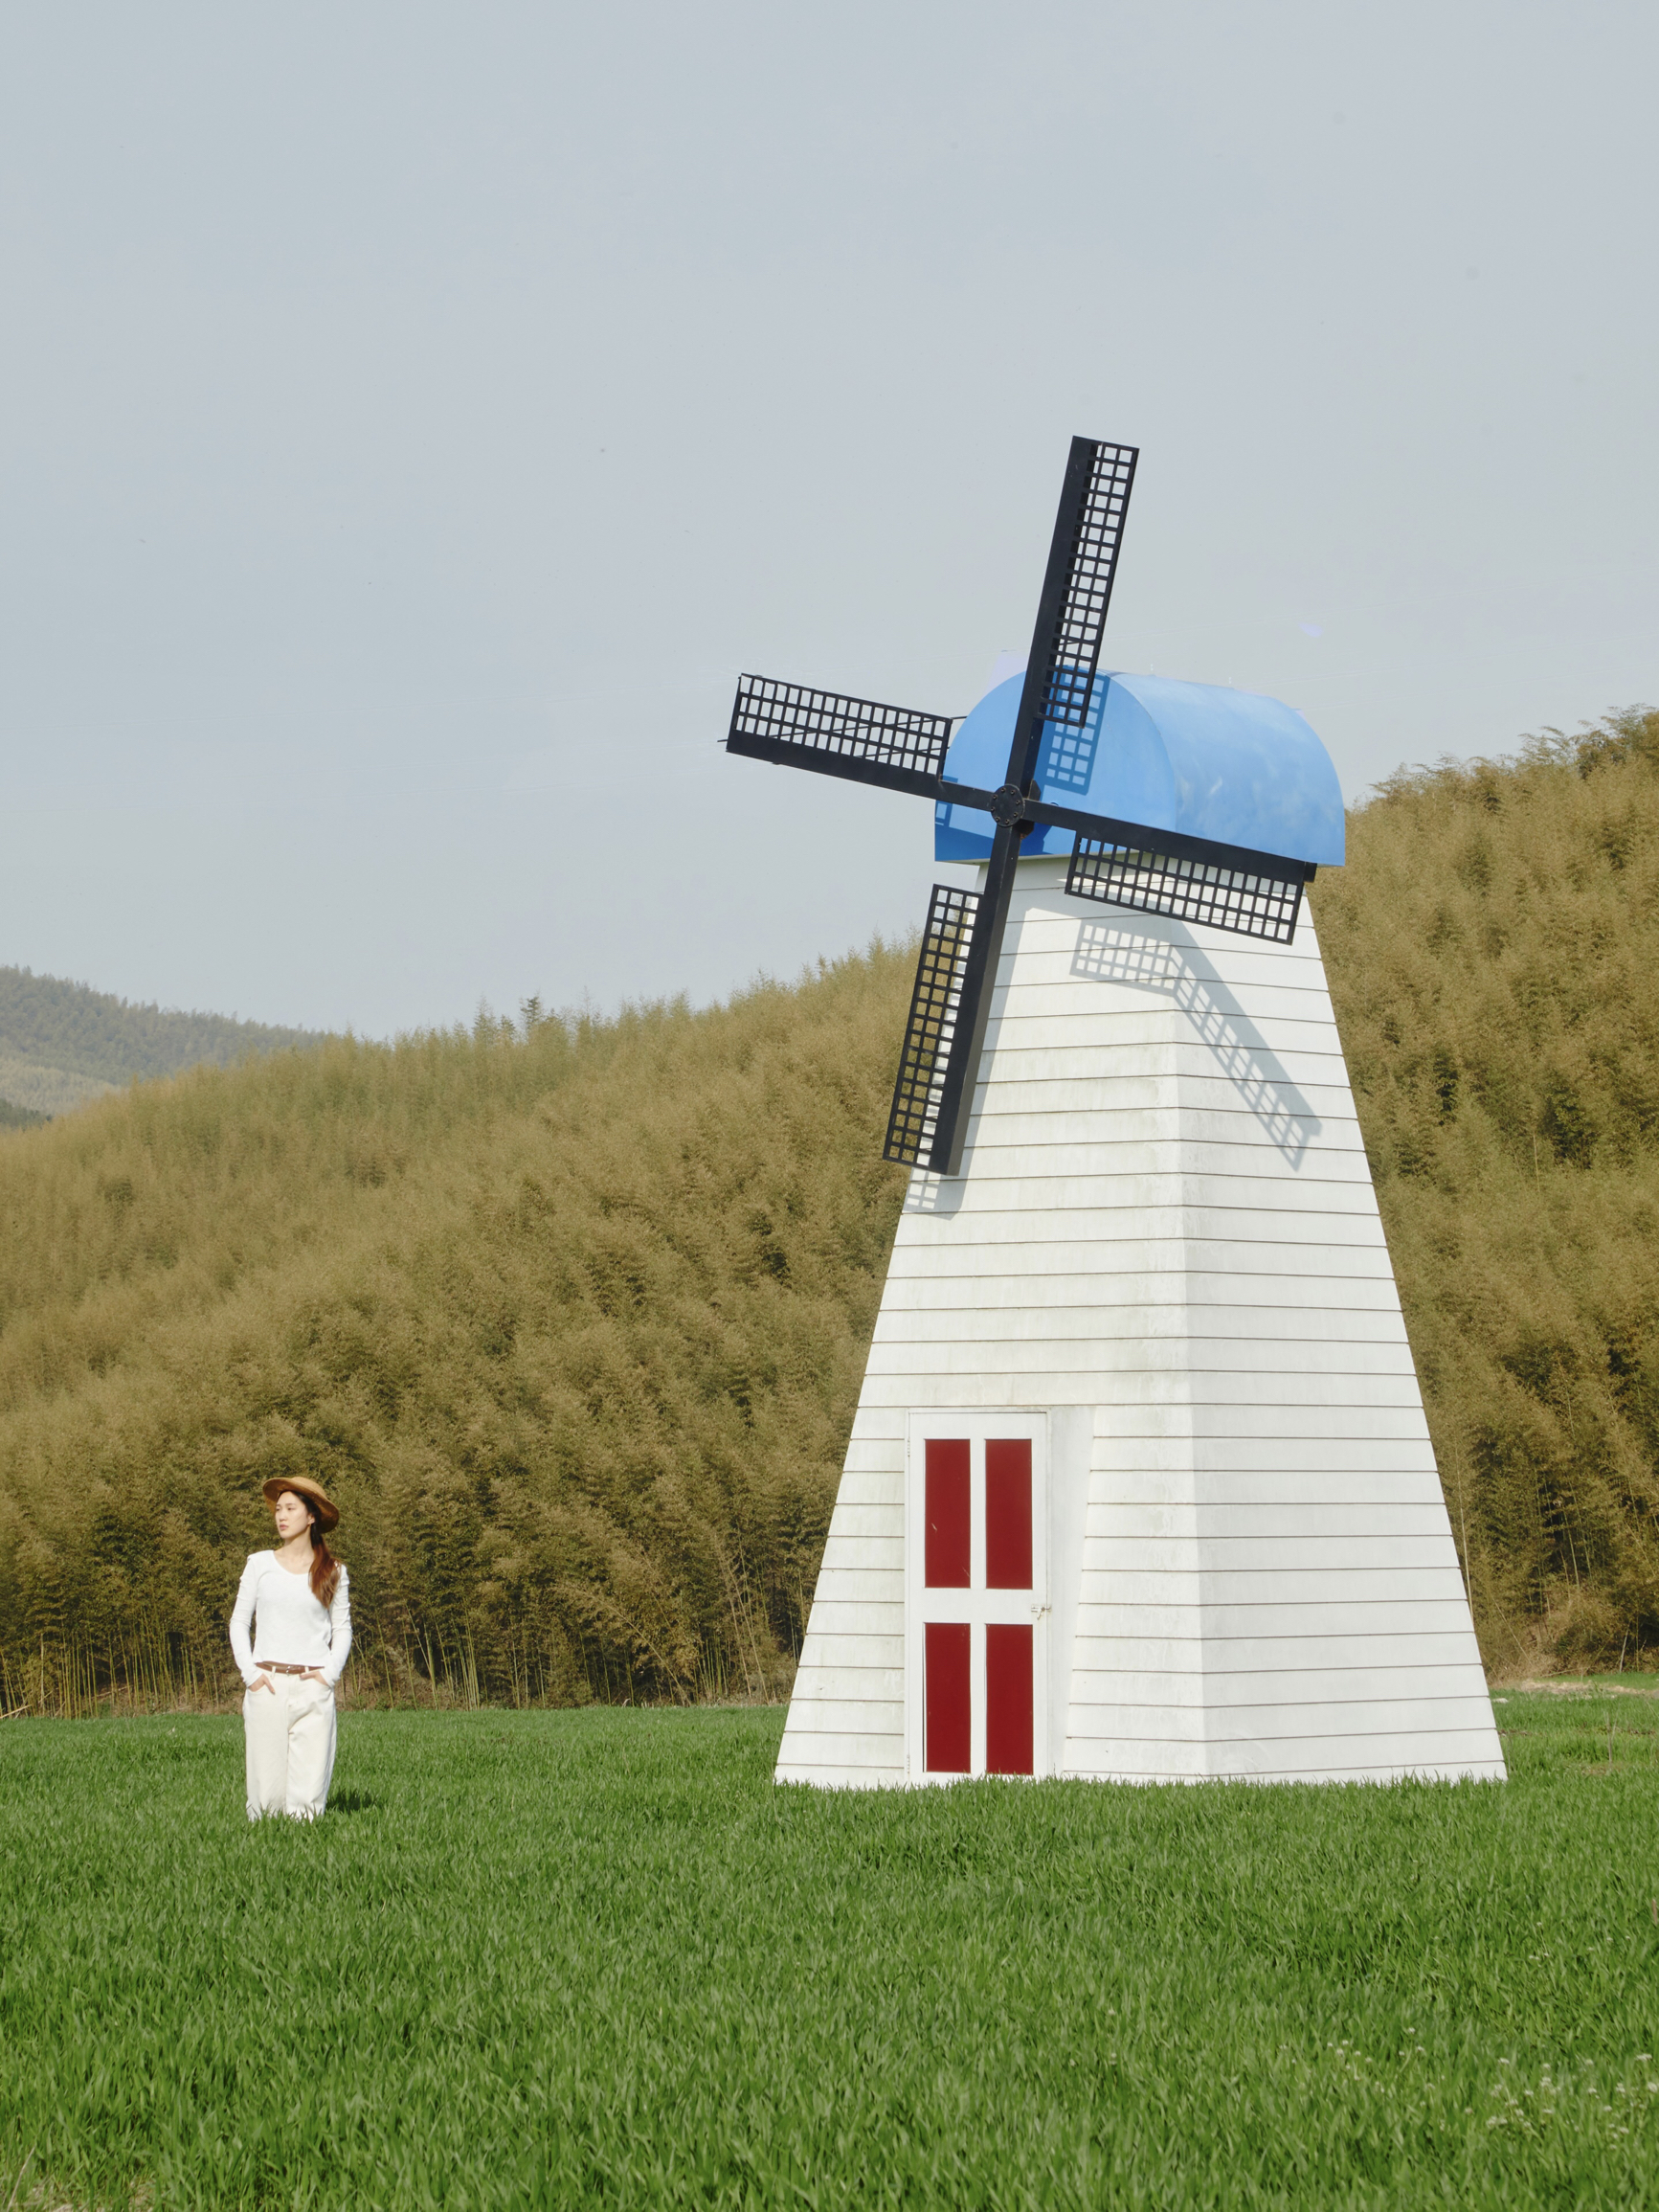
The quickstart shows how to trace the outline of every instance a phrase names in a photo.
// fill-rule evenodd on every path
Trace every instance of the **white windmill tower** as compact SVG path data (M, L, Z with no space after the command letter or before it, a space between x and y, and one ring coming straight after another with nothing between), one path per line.
M934 799L939 858L984 860L977 892L934 887L885 1152L912 1168L776 1768L779 1778L864 1787L994 1773L1132 1779L1501 1777L1505 1770L1304 888L1344 853L1341 793L1324 747L1300 716L1271 699L1096 669L1136 450L1074 439L1026 672L994 688L961 723L761 679L741 679L728 749Z

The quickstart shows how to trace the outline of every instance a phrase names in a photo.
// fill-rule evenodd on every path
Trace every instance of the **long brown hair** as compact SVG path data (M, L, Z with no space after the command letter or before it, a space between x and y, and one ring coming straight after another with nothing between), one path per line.
M303 1493L295 1493L303 1499L308 1510L313 1555L308 1580L314 1595L325 1609L330 1606L339 1583L340 1564L331 1553L321 1526L319 1509L316 1503Z

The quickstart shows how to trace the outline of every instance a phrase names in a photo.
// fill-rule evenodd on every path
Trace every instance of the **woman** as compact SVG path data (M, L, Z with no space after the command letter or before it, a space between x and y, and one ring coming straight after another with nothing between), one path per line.
M314 1820L325 1807L336 1749L335 1686L344 1670L351 1643L347 1570L330 1553L325 1535L338 1524L338 1510L318 1482L304 1476L270 1478L262 1488L274 1514L280 1547L251 1554L243 1571L230 1625L230 1641L243 1681L248 1817L252 1821L275 1813Z

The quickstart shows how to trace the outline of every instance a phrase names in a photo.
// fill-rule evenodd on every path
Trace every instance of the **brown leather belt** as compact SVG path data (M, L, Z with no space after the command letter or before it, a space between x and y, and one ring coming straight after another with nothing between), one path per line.
M278 1674L289 1676L303 1676L314 1670L303 1664L255 1660L257 1670L272 1674Z

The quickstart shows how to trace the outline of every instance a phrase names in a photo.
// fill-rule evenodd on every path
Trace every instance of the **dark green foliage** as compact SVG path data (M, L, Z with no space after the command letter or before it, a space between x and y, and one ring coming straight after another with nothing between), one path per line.
M0 1732L0 2201L29 2150L55 2203L201 2208L349 2205L357 2212L589 2205L908 2205L1218 2207L1651 2207L1659 2199L1659 1882L1648 1846L1659 1809L1654 1702L1612 1696L1500 1704L1514 1777L1506 1785L1299 1788L971 1784L945 1791L847 1795L772 1787L779 1721L769 1713L346 1714L333 1809L315 1829L242 1820L240 1730L235 1719L11 1725Z
M166 1075L201 1063L229 1067L250 1054L317 1044L317 1033L135 1004L79 983L34 974L27 968L0 966L0 1054L119 1085L135 1078Z
M1490 1665L1513 1666L1542 1652L1607 1663L1659 1647L1659 714L1633 711L1574 739L1550 734L1511 762L1452 763L1398 777L1351 822L1350 866L1315 885L1314 908L1442 1472Z
M14 1105L0 1096L0 1131L15 1130L42 1126L51 1117L32 1110Z

